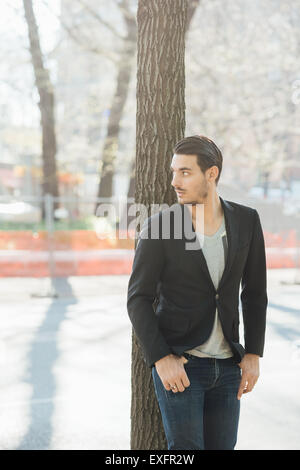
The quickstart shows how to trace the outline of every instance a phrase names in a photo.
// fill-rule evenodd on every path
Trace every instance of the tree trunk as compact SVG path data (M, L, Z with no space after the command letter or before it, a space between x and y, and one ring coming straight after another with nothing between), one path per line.
M200 0L189 0L188 3L187 9L186 28L186 35L188 31L196 10L200 3ZM135 162L133 159L131 166L129 182L128 190L127 194L127 198L131 198L134 197L135 187ZM128 212L129 203L127 206L124 211L122 218L125 217ZM127 216L127 226L132 222L133 216L131 217ZM126 215L125 213L126 210Z
M43 195L49 193L56 197L58 196L58 188L56 164L56 140L55 129L54 106L54 92L49 73L43 62L43 58L40 43L38 29L33 9L32 0L23 0L26 22L27 22L31 57L34 69L35 81L40 98L39 105L41 115L42 137L42 151L43 173L42 191ZM54 207L58 207L58 203L55 203Z
M139 0L137 16L138 26L137 76L136 159L135 202L145 204L149 210L151 203L163 204L173 204L176 200L176 196L170 185L170 164L174 144L185 135L185 74L184 61L187 8L187 0ZM161 450L166 448L166 441L160 413L154 391L150 368L145 363L136 336L133 330L132 345L131 449Z

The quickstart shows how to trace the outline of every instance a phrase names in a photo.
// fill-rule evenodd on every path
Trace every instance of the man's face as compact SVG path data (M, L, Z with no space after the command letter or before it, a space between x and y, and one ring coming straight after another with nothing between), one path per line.
M197 162L197 155L188 155L174 154L171 163L171 170L173 175L171 183L175 190L180 204L201 203L207 198L210 186L209 177L209 168L204 175Z

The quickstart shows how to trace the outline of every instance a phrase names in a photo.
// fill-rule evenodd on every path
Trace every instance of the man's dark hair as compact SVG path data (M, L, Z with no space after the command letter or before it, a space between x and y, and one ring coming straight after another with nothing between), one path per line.
M219 173L215 181L216 185L217 185L221 174L222 168L223 157L221 152L214 142L210 139L202 135L195 135L186 137L177 142L172 152L175 154L197 155L197 162L203 173L209 168L213 166L217 166L219 170Z

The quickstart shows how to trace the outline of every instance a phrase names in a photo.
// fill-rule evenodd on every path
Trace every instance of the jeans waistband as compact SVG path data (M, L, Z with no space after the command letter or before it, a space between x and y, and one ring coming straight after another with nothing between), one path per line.
M232 362L236 363L235 359L234 361L234 356L233 356L226 358L205 357L201 357L184 352L181 354L188 359L194 359L209 363L210 362L219 361L232 363Z

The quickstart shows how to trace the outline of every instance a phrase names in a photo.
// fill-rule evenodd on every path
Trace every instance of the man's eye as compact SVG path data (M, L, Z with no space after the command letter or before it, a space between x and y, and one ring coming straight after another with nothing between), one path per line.
M189 173L184 171L183 174L187 174L188 176Z

